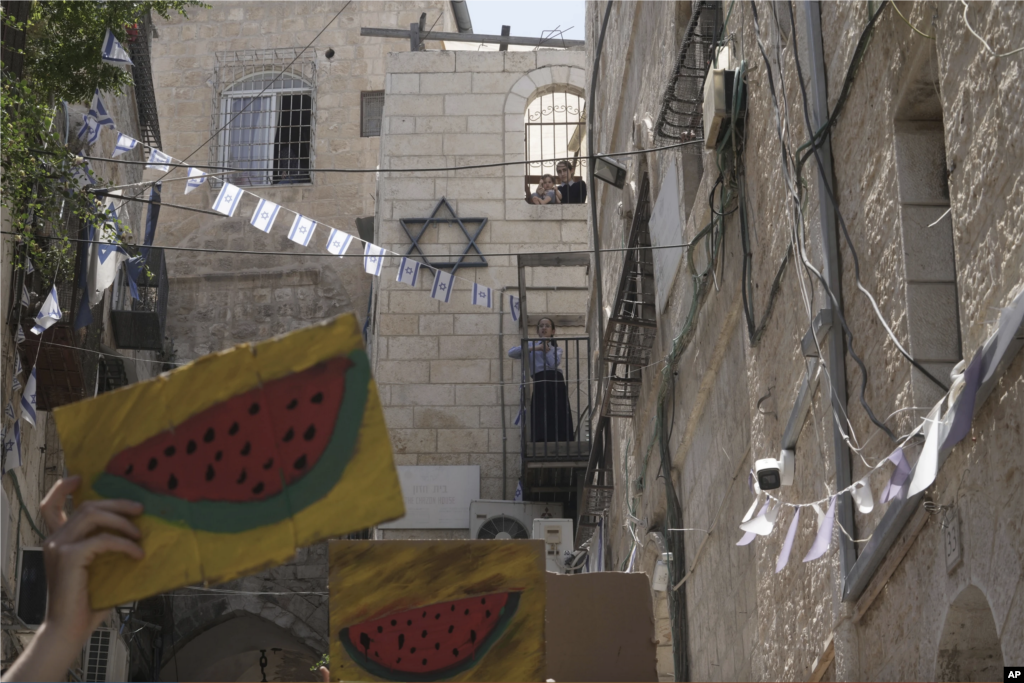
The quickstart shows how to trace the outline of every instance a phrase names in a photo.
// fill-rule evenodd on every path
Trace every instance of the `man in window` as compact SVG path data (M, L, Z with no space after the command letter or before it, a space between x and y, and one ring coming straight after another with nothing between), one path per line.
M587 189L586 184L583 180L574 178L573 174L574 170L574 166L572 162L568 160L563 160L558 162L557 167L558 178L561 183L558 187L558 190L561 195L561 203L566 204L582 204L586 202L587 194Z

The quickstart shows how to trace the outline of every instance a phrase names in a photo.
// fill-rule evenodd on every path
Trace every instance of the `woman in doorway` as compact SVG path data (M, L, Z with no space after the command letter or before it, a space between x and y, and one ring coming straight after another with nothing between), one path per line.
M568 397L567 383L559 367L563 359L563 351L554 339L555 325L550 318L541 318L537 324L537 334L541 341L529 342L529 369L534 385L531 412L531 442L571 441L574 437L574 427ZM520 345L508 350L509 358L523 359L523 350Z

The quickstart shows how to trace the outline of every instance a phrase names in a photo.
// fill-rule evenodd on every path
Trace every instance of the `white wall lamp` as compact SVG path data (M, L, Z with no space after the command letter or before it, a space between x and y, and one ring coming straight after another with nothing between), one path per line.
M598 154L594 159L594 173L596 177L620 189L624 188L626 181L626 166L615 160L606 156Z

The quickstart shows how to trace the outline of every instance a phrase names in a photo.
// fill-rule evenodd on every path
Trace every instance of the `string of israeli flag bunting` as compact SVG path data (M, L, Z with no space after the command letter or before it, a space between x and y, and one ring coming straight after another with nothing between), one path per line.
M831 545L837 499L849 492L859 514L869 514L874 508L874 499L869 480L873 474L888 464L895 466L879 498L880 505L896 500L910 499L931 486L937 476L941 453L949 451L967 436L971 428L979 389L993 377L1009 347L1024 322L1024 290L1001 312L996 331L976 352L969 365L963 360L953 369L951 388L892 453L874 466L859 480L823 499L806 503L789 503L760 489L751 471L748 481L755 498L738 526L745 533L735 545L746 546L758 536L766 536L772 532L783 507L793 508L794 512L776 563L776 574L787 566L797 534L802 509L809 508L815 512L817 525L815 539L802 562L810 562L823 556ZM910 439L920 434L924 434L924 442L915 466L911 467L904 452L904 447ZM847 531L840 526L840 531L848 536Z

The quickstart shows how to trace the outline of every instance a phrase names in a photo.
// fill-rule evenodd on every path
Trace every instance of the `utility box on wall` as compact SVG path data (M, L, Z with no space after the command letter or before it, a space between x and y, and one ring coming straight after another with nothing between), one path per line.
M533 519L533 539L545 541L545 558L547 571L562 574L566 574L566 566L572 555L573 547L573 519Z

